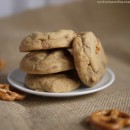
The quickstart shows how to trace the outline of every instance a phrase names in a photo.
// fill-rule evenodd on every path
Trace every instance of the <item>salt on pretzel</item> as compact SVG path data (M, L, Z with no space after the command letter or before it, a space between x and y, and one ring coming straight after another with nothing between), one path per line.
M9 85L7 84L0 84L0 99L8 101L19 100L21 100L25 98L25 96L17 93L15 92L10 91L9 89Z
M105 110L99 111L92 113L92 114L87 121L90 125L100 129L103 130L118 130L124 127L126 127L130 126L130 116L127 114L116 109L111 109L113 110Z

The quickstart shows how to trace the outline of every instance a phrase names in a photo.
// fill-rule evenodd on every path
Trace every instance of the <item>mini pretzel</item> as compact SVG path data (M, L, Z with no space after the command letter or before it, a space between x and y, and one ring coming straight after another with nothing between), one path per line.
M3 60L0 59L0 70L4 67L4 63L5 64Z
M9 85L7 84L0 84L0 89L4 89L9 90Z
M92 114L87 121L90 125L100 129L103 130L118 130L124 127L126 127L130 126L130 116L127 114L118 110L114 109L110 110L105 110L99 111L92 113Z
M0 99L8 101L19 100L21 100L25 98L25 96L17 93L15 92L10 91L9 89L9 85L7 84L0 84Z

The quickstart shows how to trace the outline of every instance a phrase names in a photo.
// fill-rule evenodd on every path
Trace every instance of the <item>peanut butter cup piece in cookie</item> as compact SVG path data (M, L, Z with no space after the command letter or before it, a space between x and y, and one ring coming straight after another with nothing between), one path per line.
M20 63L20 69L25 72L27 73L34 74L44 74L55 73L69 70L74 69L73 57L72 56L66 49L62 50L58 50L44 51L40 51L32 52L24 56L21 62Z
M59 93L68 92L76 89L80 87L80 81L78 77L72 72L74 71L70 71L70 72L59 73L55 74L43 75L35 75L27 74L25 79L25 83L27 87L38 91L43 91L50 92Z
M25 52L36 50L46 50L56 48L66 48L71 47L71 46L73 39L76 35L76 33L74 31L70 30L61 30L57 32L50 32L46 33L38 32L33 33L30 35L29 35L22 40L20 47L20 51Z
M105 54L102 46L101 43L92 32L85 32L75 38L73 42L73 54L75 66L78 74L82 82L86 85L90 87L97 83L103 76L104 75L107 64L107 62Z

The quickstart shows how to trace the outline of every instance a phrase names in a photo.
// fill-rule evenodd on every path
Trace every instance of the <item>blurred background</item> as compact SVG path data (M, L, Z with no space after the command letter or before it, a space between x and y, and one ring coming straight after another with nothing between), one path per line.
M24 11L29 9L33 9L41 7L51 6L60 5L76 1L82 1L80 0L1 0L0 3L0 18L10 16Z

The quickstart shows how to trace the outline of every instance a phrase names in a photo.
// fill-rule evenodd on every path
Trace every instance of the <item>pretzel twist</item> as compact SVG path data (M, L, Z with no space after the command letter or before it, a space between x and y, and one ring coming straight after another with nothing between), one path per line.
M99 111L92 113L92 115L88 118L90 119L86 121L90 123L89 124L101 129L102 130L118 130L124 127L126 127L130 126L130 116L127 114L116 109L111 109L113 110L105 110Z
M8 101L19 100L21 100L25 98L25 96L17 93L15 92L10 91L9 85L7 84L0 84L0 99Z
M2 70L2 68L3 68L5 64L4 60L1 60L0 58L0 70Z

